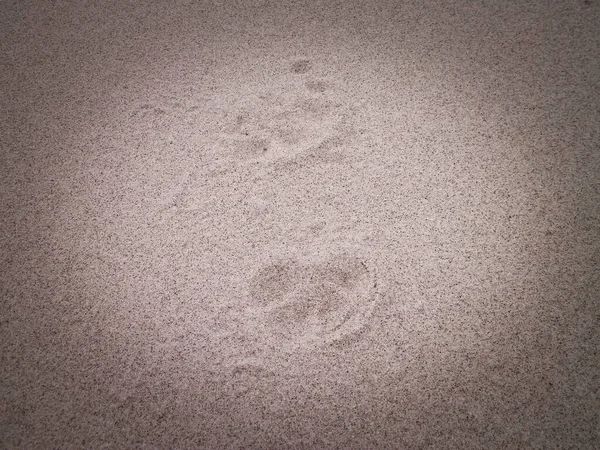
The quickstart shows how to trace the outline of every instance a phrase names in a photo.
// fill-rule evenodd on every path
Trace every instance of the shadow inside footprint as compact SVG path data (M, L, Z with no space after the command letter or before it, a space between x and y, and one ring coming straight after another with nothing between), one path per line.
M251 279L250 286L250 295L257 305L265 306L274 301L278 301L288 291L292 288L299 275L300 267L293 261L286 261L264 267L258 271L256 275Z
M329 90L329 85L327 82L320 80L309 80L311 81L307 81L305 85L308 90L309 91L315 93L323 93Z
M295 74L305 74L309 72L312 68L312 65L310 61L306 59L300 59L298 60L297 60L292 63L290 71Z

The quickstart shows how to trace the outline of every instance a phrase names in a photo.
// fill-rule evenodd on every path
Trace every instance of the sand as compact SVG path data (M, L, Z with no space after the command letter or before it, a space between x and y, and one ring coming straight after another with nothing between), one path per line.
M133 2L3 2L0 15L0 206L0 448L191 448L317 448L600 448L600 6L596 1L518 2L423 1L199 1Z

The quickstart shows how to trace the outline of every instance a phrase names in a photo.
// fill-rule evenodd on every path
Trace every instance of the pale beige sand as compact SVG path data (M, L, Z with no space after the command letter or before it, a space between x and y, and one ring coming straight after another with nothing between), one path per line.
M2 2L0 14L0 203L0 448L502 448L600 448L600 6L595 0L535 1L192 1Z

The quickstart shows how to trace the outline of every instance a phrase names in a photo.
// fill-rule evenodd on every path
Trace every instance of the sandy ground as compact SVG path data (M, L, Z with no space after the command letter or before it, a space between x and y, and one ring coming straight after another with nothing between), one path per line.
M599 448L600 439L600 5L595 0L533 1L152 1L4 1L0 4L0 232L0 448L235 448Z

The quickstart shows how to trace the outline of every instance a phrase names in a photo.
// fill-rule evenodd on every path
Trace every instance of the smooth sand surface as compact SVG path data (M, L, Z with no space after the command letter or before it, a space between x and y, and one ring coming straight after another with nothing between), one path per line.
M204 449L555 448L600 448L600 5L596 0L532 1L151 1L36 1L0 3L0 448Z

